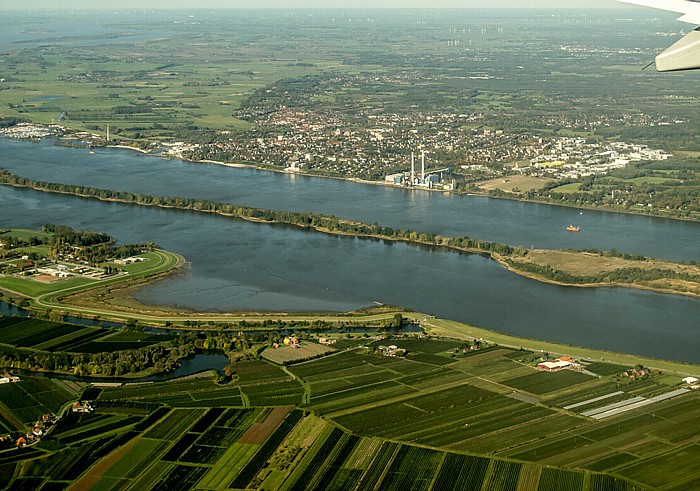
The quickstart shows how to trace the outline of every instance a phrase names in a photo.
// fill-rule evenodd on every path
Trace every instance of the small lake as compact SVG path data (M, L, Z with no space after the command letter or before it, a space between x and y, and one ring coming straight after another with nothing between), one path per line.
M179 367L173 371L133 380L137 382L147 382L151 381L156 382L169 380L191 375L209 370L215 370L221 374L224 368L230 364L231 362L227 356L220 352L208 351L210 352L200 352L189 358L182 360Z

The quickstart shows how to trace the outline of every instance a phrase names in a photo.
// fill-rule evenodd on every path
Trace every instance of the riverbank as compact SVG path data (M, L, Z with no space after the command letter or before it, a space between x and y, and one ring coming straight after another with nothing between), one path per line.
M193 313L182 311L175 314L164 312L145 316L141 315L133 316L144 323L159 325L160 329L192 332L219 331L214 326L191 327L185 322L208 323L235 323L262 324L269 322L323 322L347 326L350 322L367 323L392 320L396 313L401 313L405 320L417 323L429 337L433 337L466 340L481 340L507 347L545 353L551 358L563 355L568 355L578 359L616 363L631 367L640 364L650 368L685 376L692 375L697 376L700 372L700 365L667 360L646 356L591 348L505 334L457 321L442 319L423 313L397 309L375 313L370 310L365 312L350 312L337 314L253 313ZM154 375L154 371L150 369L138 373L121 375L124 380L132 380ZM238 326L235 330L247 332L258 328ZM68 372L45 371L46 376L52 374L74 375ZM313 329L307 326L299 329L313 333ZM392 336L392 330L377 333ZM169 323L168 328L159 323Z
M471 340L476 339L482 339L488 342L517 349L524 349L536 352L547 353L553 358L559 356L567 355L579 359L583 358L587 360L617 363L631 367L640 364L653 369L672 372L684 376L692 375L697 376L700 370L700 365L688 363L676 362L650 357L575 346L566 344L513 336L482 328L454 321L427 316L422 320L421 325L429 335Z
M647 209L637 211L637 210L568 204L555 202L545 199L529 199L522 196L510 193L492 193L486 190L479 191L474 189L466 190L450 190L430 188L399 186L383 181L374 181L353 177L333 176L322 173L314 173L299 171L290 172L284 169L252 163L234 162L227 162L210 159L195 160L175 155L153 152L163 147L147 150L131 145L107 145L103 148L125 149L132 150L142 154L167 159L176 159L195 164L208 164L234 168L246 168L282 174L295 175L345 181L367 185L379 186L403 190L435 192L468 196L481 196L496 199L501 199L519 202L540 204L579 210L602 211L626 215L644 216L665 219L693 222L697 223L698 219L672 215L669 211L662 209L655 211ZM66 138L82 141L78 138L69 136Z

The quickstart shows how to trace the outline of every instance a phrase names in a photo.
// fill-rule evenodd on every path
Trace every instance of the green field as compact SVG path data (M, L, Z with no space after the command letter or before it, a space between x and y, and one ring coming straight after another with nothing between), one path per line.
M304 342L300 347L290 347L282 345L281 347L274 349L267 348L262 355L265 359L277 364L284 365L291 363L314 358L319 357L334 351L333 348L316 343L308 342Z
M46 378L27 376L21 376L19 382L14 383L0 384L0 423L8 430L16 430L19 423L26 424L34 422L44 414L58 412L62 405L75 398L85 385L84 383L64 383Z
M35 318L8 317L0 319L0 344L13 347L29 349L40 352L95 353L109 351L132 350L165 342L173 338L167 335L146 334L142 332L137 332L103 328L99 327L87 327L83 325L49 321Z
M454 356L452 350L460 342L406 337L375 342L408 346L411 352L441 359L440 363L388 357L359 347L284 368L259 359L233 363L233 381L221 386L206 378L103 388L98 394L97 413L65 419L52 433L48 453L39 460L11 464L40 483L68 479L100 489L118 486L133 489L150 479L172 487L175 482L198 484L201 489L222 489L233 485L272 489L342 489L367 486L398 490L413 482L416 489L445 489L458 474L466 489L556 489L655 488L667 475L674 487L692 486L695 481L685 470L693 465L700 438L693 425L700 416L697 393L693 391L597 421L581 413L636 398L652 397L675 389L671 375L659 374L636 382L619 376L621 365L583 360L584 365L600 377L570 370L547 372L535 369L538 357L532 352L492 346ZM76 395L77 384L38 378L0 386L1 422L11 431ZM133 342L141 333L119 332L111 336L122 342ZM11 329L25 321L6 318L0 329ZM54 465L57 458L68 459L66 470ZM309 412L288 413L292 405ZM91 470L77 468L82 458Z
M97 281L86 278L74 278L68 279L55 283L42 283L34 280L2 275L0 278L0 287L31 297L38 297L38 296L52 293L58 290L69 289L96 285Z

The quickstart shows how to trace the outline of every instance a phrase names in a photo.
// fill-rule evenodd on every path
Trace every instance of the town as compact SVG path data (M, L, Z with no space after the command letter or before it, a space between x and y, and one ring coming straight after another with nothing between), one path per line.
M265 130L252 131L249 137L220 131L218 141L209 144L180 142L166 143L166 154L178 158L232 162L265 167L291 172L380 181L399 186L412 186L453 191L460 184L499 175L523 174L553 179L578 178L593 175L601 175L632 162L669 159L671 154L661 149L652 149L643 144L556 136L543 136L483 128L484 114L420 113L407 115L395 114L361 114L350 120L343 114L332 112L321 113L311 110L282 108L273 113L265 115L258 125ZM423 172L419 179L409 177L413 154L421 153L427 173Z

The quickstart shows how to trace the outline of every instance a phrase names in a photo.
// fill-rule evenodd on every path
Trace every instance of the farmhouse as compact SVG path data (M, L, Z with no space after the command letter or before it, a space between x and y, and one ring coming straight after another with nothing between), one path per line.
M563 356L560 358L552 361L548 361L542 362L537 365L537 368L547 371L555 371L570 367L575 365L574 360L568 356Z
M319 343L325 345L330 345L336 343L337 340L335 339L331 339L323 337L319 338Z
M289 337L285 337L283 341L285 345L287 345L293 347L297 347L299 346L299 342L298 338L297 338L293 336Z
M689 385L691 388L696 389L700 388L700 380L695 377L690 376L683 378L681 381Z
M94 409L90 403L91 402L85 401L79 401L81 402L76 402L72 404L71 410L72 412L81 413L88 413L94 411Z
M623 373L623 376L633 379L637 379L646 377L651 374L651 370L641 365L638 365L633 368L628 370Z
M399 348L395 345L385 346L380 345L377 349L382 355L390 357L402 357L406 356L407 350Z
M0 380L0 384L13 383L19 382L20 380L20 378L16 376L7 376L5 377L1 377Z

